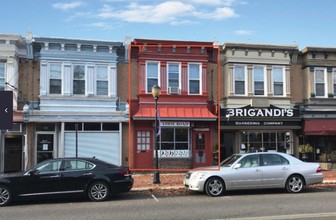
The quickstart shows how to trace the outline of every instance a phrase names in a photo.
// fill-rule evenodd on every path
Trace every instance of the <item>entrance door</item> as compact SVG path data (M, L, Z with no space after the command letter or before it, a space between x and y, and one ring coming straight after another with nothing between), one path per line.
M208 132L200 131L195 131L193 135L193 165L194 167L198 167L207 165L210 161L207 161L208 156L206 150L209 143L209 141Z
M4 172L12 172L21 171L22 169L22 136L16 136L12 137L6 137L5 140L5 146L4 165Z
M49 159L53 158L54 154L54 134L46 133L38 133L37 136L37 161L35 162L39 163L47 159Z

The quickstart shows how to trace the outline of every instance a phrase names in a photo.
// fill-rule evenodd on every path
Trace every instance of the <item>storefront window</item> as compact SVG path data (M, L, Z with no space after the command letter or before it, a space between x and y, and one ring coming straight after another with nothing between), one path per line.
M160 137L161 138L160 143L160 149L163 150L188 150L189 146L188 142L189 138L188 131L190 130L187 128L162 128L161 134Z
M240 141L241 150L248 152L263 151L273 151L286 152L286 149L289 149L292 144L291 133L288 131L262 131L258 132L250 131L242 131L240 134Z

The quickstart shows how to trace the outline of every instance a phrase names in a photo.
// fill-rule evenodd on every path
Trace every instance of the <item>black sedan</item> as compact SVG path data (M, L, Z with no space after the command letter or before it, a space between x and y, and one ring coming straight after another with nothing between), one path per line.
M9 204L13 200L30 197L43 196L69 195L80 194L87 195L93 201L102 201L107 199L110 195L129 191L132 187L134 181L128 168L110 164L95 158L59 158L44 161L37 165L27 172L22 173L0 174L0 206L4 206Z

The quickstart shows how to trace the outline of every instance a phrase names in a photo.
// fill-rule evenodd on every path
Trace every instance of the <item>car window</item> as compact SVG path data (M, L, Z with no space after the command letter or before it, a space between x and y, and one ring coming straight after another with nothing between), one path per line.
M39 173L58 172L60 169L61 161L59 160L55 161L48 161L39 165L35 168Z
M64 162L64 166L63 170L65 171L74 170L89 170L93 168L94 166L95 165L91 163L86 161L80 160L65 160Z
M246 156L239 161L240 165L241 163L241 168L255 167L259 166L259 156L257 155L250 155Z
M283 157L279 155L275 154L263 154L262 157L263 166L267 166L282 165L288 165L289 163L289 161Z
M222 161L220 165L225 167L229 167L230 166L238 160L241 156L242 155L231 155L231 156L227 158L223 161Z

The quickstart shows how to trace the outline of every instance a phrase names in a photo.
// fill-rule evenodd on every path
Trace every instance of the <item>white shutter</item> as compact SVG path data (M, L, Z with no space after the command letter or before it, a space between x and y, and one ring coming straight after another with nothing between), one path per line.
M119 132L98 133L90 132L78 132L78 157L95 157L104 161L117 165L121 165L121 160L120 156L121 154L120 143L120 136ZM76 157L76 136L75 132L65 132L65 157Z

